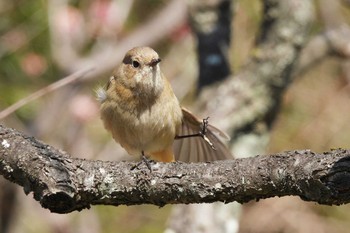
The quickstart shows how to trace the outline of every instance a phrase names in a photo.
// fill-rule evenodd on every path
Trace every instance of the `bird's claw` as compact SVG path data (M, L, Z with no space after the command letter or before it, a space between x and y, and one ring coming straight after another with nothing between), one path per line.
M208 130L207 128L209 123L209 117L205 118L203 118L202 122L203 122L201 126L201 131L199 133L202 138L206 141L213 150L217 150L216 149L214 145L206 135L206 134Z
M130 169L133 170L137 168L143 163L145 163L150 172L152 172L151 162L155 162L153 160L149 160L145 155L143 151L142 152L141 157L141 161L140 161Z

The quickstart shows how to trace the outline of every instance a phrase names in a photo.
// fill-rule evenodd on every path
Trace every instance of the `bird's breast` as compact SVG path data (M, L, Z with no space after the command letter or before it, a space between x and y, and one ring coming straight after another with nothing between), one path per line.
M139 155L142 151L149 152L149 153L162 150L172 145L176 132L181 123L182 118L182 114L180 106L175 96L162 95L150 105L144 104L138 107L137 105L126 107L125 103L121 104L114 99L110 99L102 104L101 111L101 117L107 129L110 130L115 140L118 142L131 154Z

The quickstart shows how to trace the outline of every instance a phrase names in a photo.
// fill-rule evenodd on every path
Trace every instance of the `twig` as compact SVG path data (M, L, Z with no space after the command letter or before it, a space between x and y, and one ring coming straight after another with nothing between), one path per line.
M6 117L17 110L30 102L39 98L62 87L75 81L76 81L81 78L86 74L92 71L95 68L89 68L84 70L78 71L55 82L37 91L22 99L18 101L12 105L6 108L0 112L0 119L2 119Z

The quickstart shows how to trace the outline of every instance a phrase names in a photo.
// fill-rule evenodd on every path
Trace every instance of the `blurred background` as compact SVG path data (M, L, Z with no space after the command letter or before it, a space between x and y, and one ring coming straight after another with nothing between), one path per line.
M126 51L135 46L146 45L153 47L160 54L162 71L172 83L175 93L185 106L195 106L197 96L205 86L222 79L240 74L257 52L256 47L267 1L216 1L146 0L142 1L108 0L64 1L51 0L33 1L16 0L10 1L0 0L0 111L35 92L75 72L87 71L74 81L54 91L47 89L41 91L43 95L0 119L0 123L15 128L67 152L73 156L88 159L111 160L129 159L104 129L99 117L99 105L95 98L94 90L107 82L112 71L121 60ZM318 152L340 147L349 148L350 130L348 119L350 112L350 64L349 59L350 43L350 0L320 1L312 1L313 22L309 29L306 42L303 47L315 42L316 46L306 54L313 55L308 64L296 71L283 96L281 107L272 125L268 143L265 148L265 154L297 149L309 149ZM148 205L126 207L94 206L89 210L62 215L54 214L43 208L30 195L26 196L21 188L0 177L0 232L8 233L32 232L40 233L93 232L165 232L170 221L172 206L160 208ZM238 217L238 232L350 232L350 221L349 206L329 207L301 201L298 197L283 197L249 203L243 206ZM209 82L206 77L211 71L202 70L207 67L200 61L207 53L200 48L214 48L217 41L221 43L218 52L224 61L214 73L215 79ZM220 14L224 15L221 23L222 27L211 40L206 40L205 30L196 24L217 19ZM330 43L321 43L324 36ZM204 77L202 82L198 81L199 76Z

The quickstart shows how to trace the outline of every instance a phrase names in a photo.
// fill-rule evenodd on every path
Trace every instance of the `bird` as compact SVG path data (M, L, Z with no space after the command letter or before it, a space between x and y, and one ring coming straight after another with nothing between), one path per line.
M157 52L149 47L136 47L129 50L125 55L122 61L113 72L107 84L103 87L98 88L96 92L97 98L100 103L100 115L105 128L111 133L114 140L122 146L130 155L139 156L162 162L172 162L176 161L191 162L200 162L231 159L232 155L223 142L229 140L229 136L209 123L207 118L202 120L198 118L188 110L180 106L179 102L172 89L171 85L160 69L161 60Z

